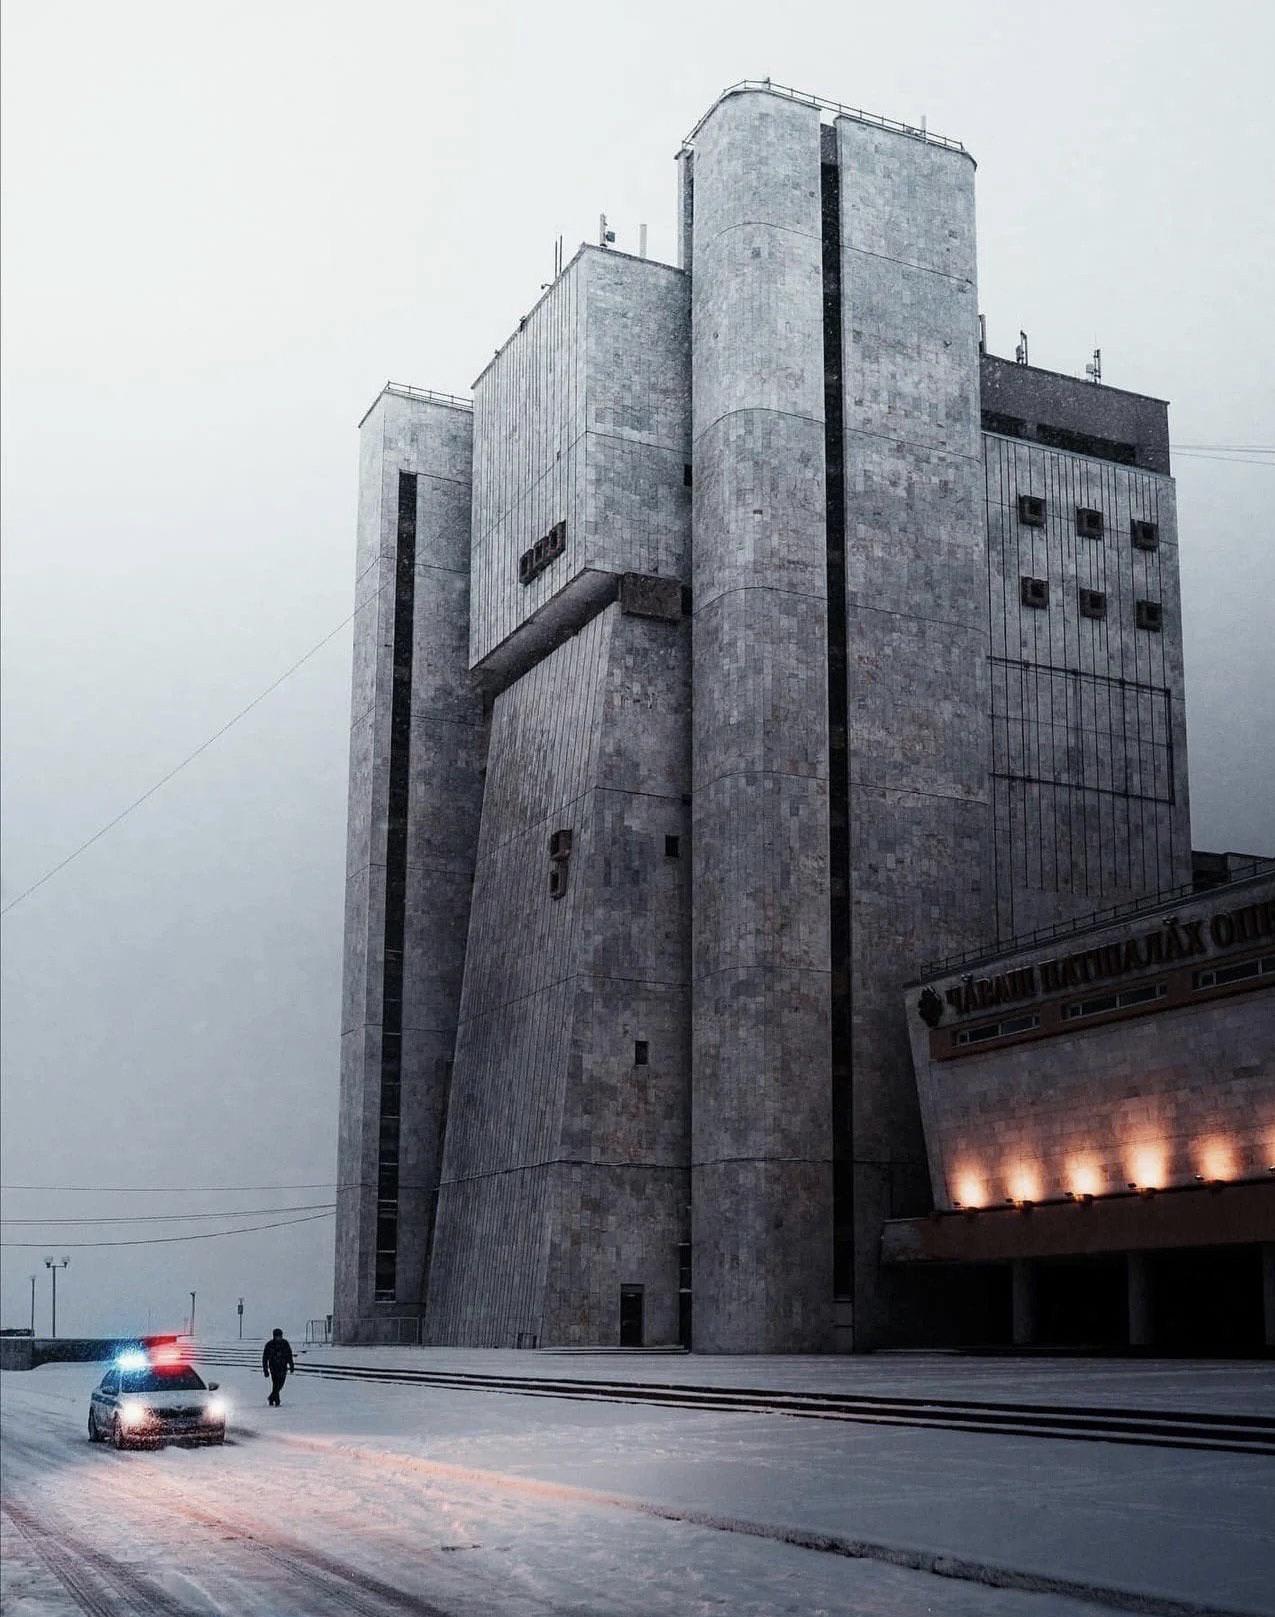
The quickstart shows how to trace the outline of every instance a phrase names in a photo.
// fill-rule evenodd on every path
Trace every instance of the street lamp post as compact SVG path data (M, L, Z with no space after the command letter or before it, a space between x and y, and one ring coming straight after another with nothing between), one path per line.
M30 1335L34 1339L35 1331L35 1320L37 1275L33 1274L30 1276L31 1290L30 1317Z
M241 1296L238 1300L237 1310L238 1314L238 1332L239 1340L242 1341L243 1335L243 1325L244 1301Z
M189 1293L191 1301L189 1330L189 1334L193 1339L195 1328L195 1320L196 1292L193 1290Z
M57 1273L59 1269L66 1269L69 1265L69 1257L64 1256L61 1260L56 1260L46 1257L45 1262L52 1275L52 1294L51 1335L52 1339L56 1339L57 1333L56 1305L57 1279Z

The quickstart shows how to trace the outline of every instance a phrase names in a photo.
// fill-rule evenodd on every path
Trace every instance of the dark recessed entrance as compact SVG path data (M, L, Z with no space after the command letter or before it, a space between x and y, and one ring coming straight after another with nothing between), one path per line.
M644 1287L640 1285L622 1285L620 1289L620 1346L639 1347L643 1346L644 1322Z

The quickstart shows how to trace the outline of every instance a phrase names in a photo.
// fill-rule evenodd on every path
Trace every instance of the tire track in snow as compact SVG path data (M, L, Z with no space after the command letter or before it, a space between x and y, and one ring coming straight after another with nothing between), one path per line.
M55 1531L41 1518L6 1497L0 1501L0 1507L38 1559L65 1589L78 1607L92 1617L193 1617L192 1608L177 1604L132 1568L88 1544L85 1540L60 1525Z

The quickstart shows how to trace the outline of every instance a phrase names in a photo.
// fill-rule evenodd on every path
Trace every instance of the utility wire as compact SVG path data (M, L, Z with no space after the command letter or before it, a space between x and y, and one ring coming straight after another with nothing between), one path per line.
M85 1192L116 1193L147 1193L170 1194L259 1191L268 1190L291 1190L359 1188L358 1181L346 1186L335 1182L309 1182L297 1184L229 1185L213 1186L162 1186L58 1185L54 1184L34 1185L7 1184L0 1186L0 1190L11 1191Z
M1204 459L1229 464L1249 465L1275 467L1275 459L1264 459L1247 457L1236 454L1217 454L1179 449L1173 452L1186 458Z
M234 1229L174 1236L86 1242L56 1242L57 1248L67 1250L83 1248L118 1247L163 1244L220 1238L301 1224L332 1217L333 1212L312 1213L305 1217ZM0 1247L27 1248L47 1247L51 1244L48 1240L41 1242L19 1241L0 1241Z
M210 1212L179 1213L152 1215L84 1215L77 1217L28 1218L0 1218L0 1226L36 1226L40 1227L87 1224L127 1224L131 1223L184 1221L262 1216L334 1210L336 1203L304 1204L292 1207L272 1207L238 1210L226 1209Z
M0 910L0 916L6 915L118 825L224 735L353 621L354 617L379 597L379 591L325 635L221 727L119 813Z

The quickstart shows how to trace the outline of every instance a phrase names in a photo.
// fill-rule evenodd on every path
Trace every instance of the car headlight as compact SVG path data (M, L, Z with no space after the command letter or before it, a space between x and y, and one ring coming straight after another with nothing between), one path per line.
M219 1397L214 1397L207 1402L206 1411L208 1418L213 1421L225 1422L228 1415L228 1405L226 1399Z
M120 1406L120 1417L123 1424L127 1426L134 1426L143 1423L147 1418L147 1408L137 1400L127 1400Z

